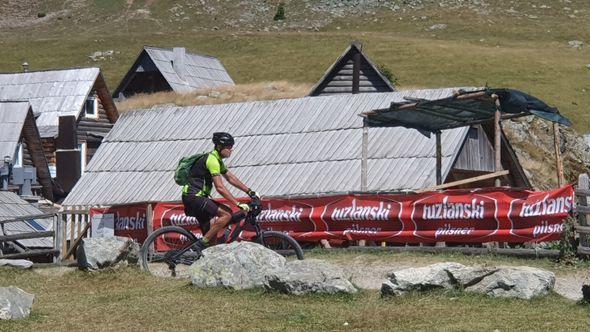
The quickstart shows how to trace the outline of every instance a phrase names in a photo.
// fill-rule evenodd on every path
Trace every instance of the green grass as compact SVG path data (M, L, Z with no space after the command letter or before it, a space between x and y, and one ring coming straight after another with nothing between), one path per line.
M234 291L219 289L198 289L183 281L155 278L133 269L126 269L115 272L89 273L74 271L64 275L49 277L30 271L0 269L0 285L14 285L37 295L31 315L28 319L0 323L0 331L67 331L71 330L102 331L141 330L146 331L245 330L262 330L266 331L285 330L329 331L366 330L435 330L439 331L458 330L586 330L590 320L590 307L577 304L554 294L530 301L487 298L479 295L454 292L436 292L412 295L401 298L381 298L378 291L362 291L355 295L329 296L290 296L262 290ZM331 261L361 259L367 262L408 262L455 261L468 264L527 265L549 268L557 272L574 272L576 268L560 266L547 260L524 260L484 255L480 256L405 254L368 254L316 251L307 256ZM587 270L587 265L582 265L577 268Z

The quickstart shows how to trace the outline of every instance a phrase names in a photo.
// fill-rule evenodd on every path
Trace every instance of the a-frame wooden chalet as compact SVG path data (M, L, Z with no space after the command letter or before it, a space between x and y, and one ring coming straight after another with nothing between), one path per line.
M362 51L362 46L360 42L353 42L328 70L316 85L312 89L308 96L314 96L340 94L382 92L391 92L396 91L392 83L380 72L378 68Z

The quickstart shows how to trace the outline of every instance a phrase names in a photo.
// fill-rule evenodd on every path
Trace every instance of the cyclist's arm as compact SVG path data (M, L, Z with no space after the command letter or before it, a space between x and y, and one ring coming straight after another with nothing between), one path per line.
M236 199L226 187L223 183L222 178L221 176L217 175L213 176L212 177L213 183L218 193L228 201L228 202L237 206L239 203Z
M246 193L250 190L247 186L238 179L232 172L228 170L227 172L223 174L224 178L231 184L235 187L241 190Z

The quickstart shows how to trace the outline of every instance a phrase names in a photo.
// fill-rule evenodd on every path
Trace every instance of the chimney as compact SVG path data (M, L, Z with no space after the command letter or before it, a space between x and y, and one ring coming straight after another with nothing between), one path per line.
M58 136L56 142L56 176L58 181L61 185L66 193L69 193L81 176L81 151L78 149L76 131L76 118L73 116L63 116L59 118Z
M172 65L175 72L177 73L181 80L185 81L185 55L186 51L184 47L174 47L173 50L173 56Z
M29 66L28 62L24 61L22 64L23 72L28 72L28 68Z

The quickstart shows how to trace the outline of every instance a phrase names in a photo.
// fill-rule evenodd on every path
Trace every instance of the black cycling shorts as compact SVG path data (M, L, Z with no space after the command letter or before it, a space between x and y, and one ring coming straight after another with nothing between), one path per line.
M217 215L219 207L217 203L209 198L192 195L182 195L182 200L184 205L184 209L185 215L195 217L198 221L203 235L209 231L210 227L210 220Z

